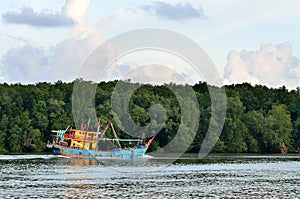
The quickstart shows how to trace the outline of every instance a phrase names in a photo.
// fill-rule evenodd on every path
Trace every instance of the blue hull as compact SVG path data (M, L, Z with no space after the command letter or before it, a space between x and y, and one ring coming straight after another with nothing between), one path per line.
M145 154L148 148L147 147L143 148L125 149L121 149L109 151L93 151L78 149L70 148L66 147L62 147L60 148L52 148L53 153L56 155L61 155L71 157L79 158L94 157L98 158L111 159L111 158L116 159L134 159L139 157Z

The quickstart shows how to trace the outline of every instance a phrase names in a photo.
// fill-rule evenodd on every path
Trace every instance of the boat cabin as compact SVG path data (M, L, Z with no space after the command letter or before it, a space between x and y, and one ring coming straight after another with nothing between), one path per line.
M69 147L78 148L78 149L95 150L97 149L98 135L100 134L97 132L95 132L80 130L70 128L69 133L65 133L64 135L64 139L68 142Z

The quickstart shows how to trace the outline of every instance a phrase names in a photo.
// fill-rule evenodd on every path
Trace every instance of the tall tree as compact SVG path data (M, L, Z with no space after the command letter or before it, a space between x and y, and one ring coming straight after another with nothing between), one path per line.
M292 127L291 118L289 113L286 107L286 105L282 104L276 105L274 104L269 112L265 121L264 128L265 126L262 136L264 147L267 152L279 152L281 147L286 146L291 149L292 147L293 149L291 140L292 136Z
M262 135L265 130L265 124L264 126L265 120L264 112L262 110L258 111L253 110L253 111L248 112L244 115L243 120L248 130L248 133L246 137L246 142L248 146L248 152L262 152L261 150L263 146L262 142L261 144L262 139Z
M32 114L33 122L33 128L38 129L42 132L42 136L44 141L46 141L50 138L47 135L47 129L49 122L47 112L46 102L44 101L37 101L39 102L35 104L33 108Z
M248 132L248 130L242 120L242 116L244 112L244 108L243 105L238 96L234 96L236 97L231 97L227 98L227 114L223 130L223 134L221 138L224 142L226 147L227 152L247 152L247 146L245 141L245 137Z

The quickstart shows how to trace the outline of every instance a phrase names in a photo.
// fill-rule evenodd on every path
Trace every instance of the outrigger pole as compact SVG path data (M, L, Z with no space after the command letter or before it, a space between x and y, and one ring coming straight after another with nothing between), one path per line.
M98 140L102 140L106 141L104 140L113 141L118 141L131 142L132 141L133 142L137 142L141 140L137 139L114 139L106 138L102 138Z
M61 139L61 141L64 141L64 136L65 132L69 129L70 126L69 126L64 130L51 130L51 132L53 132L57 133L57 137L58 135Z

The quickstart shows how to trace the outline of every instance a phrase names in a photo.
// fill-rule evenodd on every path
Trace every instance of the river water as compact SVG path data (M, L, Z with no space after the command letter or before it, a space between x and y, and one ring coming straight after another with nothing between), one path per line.
M210 198L257 198L261 197L270 198L300 198L300 155L280 156L224 156L212 155L204 159L198 159L194 157L182 158L170 164L166 158L145 158L138 163L121 161L86 159L71 159L50 155L0 155L0 198L197 198L201 197Z

